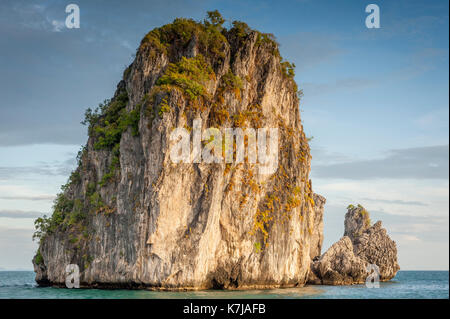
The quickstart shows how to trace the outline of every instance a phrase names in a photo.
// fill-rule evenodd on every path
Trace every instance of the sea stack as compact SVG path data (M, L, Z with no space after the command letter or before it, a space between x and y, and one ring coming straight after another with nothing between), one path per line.
M311 266L311 272L309 282L310 284L341 285L360 284L365 282L370 273L374 270L368 265L375 265L379 273L379 281L386 281L392 279L400 268L397 261L397 251L396 244L387 234L380 221L378 221L372 226L368 210L360 205L356 206L350 205L346 214L344 223L345 227L344 236L337 242L330 247L321 257L314 260Z
M222 26L224 21L217 12L212 12L203 23L183 18L153 30L146 35L137 50L135 60L125 71L114 96L97 110L87 110L85 119L89 132L88 144L80 151L77 167L55 202L53 216L36 220L40 245L33 261L39 285L65 286L67 264L79 265L81 287L117 288L190 289L220 288L225 289L303 286L308 280L312 259L321 255L324 198L314 193L310 181L310 150L300 117L298 88L294 80L294 66L282 59L274 36L250 29L245 23L236 21L229 30ZM175 143L170 134L177 128L183 128L188 132L212 127L222 131L226 128L254 129L275 127L278 131L277 164L273 172L261 172L260 163L252 163L246 154L244 161L208 163L201 161L174 163L169 154ZM244 139L248 145L252 134ZM203 139L202 146L211 141Z

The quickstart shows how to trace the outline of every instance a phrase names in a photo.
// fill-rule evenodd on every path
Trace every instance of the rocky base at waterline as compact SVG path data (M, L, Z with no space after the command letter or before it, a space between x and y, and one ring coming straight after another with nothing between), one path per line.
M371 226L369 214L360 204L356 207L349 205L345 218L345 230L344 235L339 241L334 244L321 256L315 258L311 264L311 272L309 278L308 283L313 284L336 285L343 285L360 284L365 282L372 269L367 267L371 264L378 268L380 281L386 281L392 279L400 268L397 262L397 251L395 242L388 236L380 220Z

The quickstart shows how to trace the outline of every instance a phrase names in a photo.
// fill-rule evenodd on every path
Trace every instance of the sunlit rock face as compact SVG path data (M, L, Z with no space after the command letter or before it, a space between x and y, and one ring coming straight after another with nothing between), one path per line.
M42 285L64 285L67 264L77 264L80 268L81 287L122 287L163 289L244 288L261 288L303 285L307 282L312 258L321 254L324 198L313 193L309 176L311 155L300 118L298 90L293 77L293 67L280 59L277 45L271 36L250 29L241 23L228 30L222 28L220 24L197 23L190 20L178 19L172 24L153 30L142 41L133 63L127 68L114 96L97 114L88 114L89 137L85 150L80 153L79 164L57 202L54 215L42 237L38 253L34 259L37 282ZM278 129L277 162L273 172L261 172L259 162L250 163L248 153L242 163L195 163L173 163L169 152L176 142L170 138L174 128L185 128L194 144L195 119L200 119L201 130L211 127L220 128L274 128ZM244 140L247 147L251 140L248 136Z

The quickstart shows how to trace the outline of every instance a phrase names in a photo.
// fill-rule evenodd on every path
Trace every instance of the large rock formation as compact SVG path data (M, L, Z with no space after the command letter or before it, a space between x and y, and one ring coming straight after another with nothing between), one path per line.
M33 261L39 285L64 285L67 264L79 265L81 287L108 287L172 289L284 287L305 284L310 271L311 258L320 255L324 198L313 193L309 177L311 157L307 139L300 120L298 90L293 77L293 66L280 58L277 44L271 35L252 30L244 23L235 22L230 30L222 28L220 16L212 15L203 23L177 18L173 23L151 31L142 41L133 63L126 69L113 98L101 105L99 109L86 111L86 123L89 127L89 140L79 156L79 164L55 202L53 217L36 220L40 245ZM176 142L169 137L175 128L184 128L189 132L197 130L194 119L199 119L202 131L208 127L225 128L278 128L278 163L273 173L261 172L261 163L252 163L246 155L243 163L196 163L173 163L169 152ZM250 144L251 134L241 142ZM211 140L203 136L208 146Z
M371 263L378 267L380 277L379 281L386 281L392 279L400 268L397 262L397 251L395 242L389 238L385 229L381 227L381 221L376 222L372 227L368 211L359 205L356 207L349 205L345 218L345 226L344 237L330 247L323 255L312 262L309 282L313 284L341 285L356 284L364 283L372 269L368 268Z

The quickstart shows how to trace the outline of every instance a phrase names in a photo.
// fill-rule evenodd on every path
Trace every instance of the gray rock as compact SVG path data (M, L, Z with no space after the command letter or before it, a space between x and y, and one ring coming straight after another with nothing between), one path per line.
M317 262L313 262L311 270L313 274L310 281L311 283L329 285L348 285L356 283L363 283L367 275L366 272L366 262L354 254L353 245L349 237L345 236L332 245L320 258Z
M379 280L384 281L392 279L400 268L397 262L397 251L395 242L388 236L385 229L381 227L381 221L379 221L372 226L371 225L369 214L362 206L355 207L350 205L345 216L345 226L344 237L330 247L320 258L316 258L311 264L311 271L308 282L312 284L340 285L359 284L364 283L369 273L367 267L371 264L377 265L380 273Z
M311 155L300 118L297 86L280 63L277 45L257 32L251 30L244 38L232 31L223 33L225 38L215 50L205 45L206 34L197 34L189 38L188 30L180 36L174 27L156 33L167 41L162 45L151 33L140 45L134 61L126 71L113 100L117 102L123 92L127 94L126 112L137 110L140 114L136 132L129 126L121 135L118 149L98 147L99 136L91 133L76 173L80 176L66 187L63 195L69 204L62 208L63 220L42 236L38 256L34 260L37 282L41 285L64 286L66 264L80 265L80 287L172 289L199 289L216 287L225 289L282 287L304 285L308 276L312 256L319 255L322 241L322 221L324 198L314 195L309 179ZM273 127L279 129L278 167L274 174L260 174L257 164L245 163L238 164L172 163L170 159L170 134L174 128L192 128L193 119L202 118L202 129L209 127ZM205 94L194 100L179 86L173 84L165 86L155 83L168 69L169 63L178 63L182 57L191 58L203 55L214 72L204 82ZM230 88L230 72L239 77L240 87ZM119 150L120 167L111 175L110 168Z
M345 216L344 226L345 226L344 236L347 236L353 241L369 228L371 223L369 214L363 207L359 205L356 207L350 205L347 212Z
M323 232L323 216L324 206L327 200L322 196L315 193L313 198L315 203L314 216L314 222L312 238L311 239L310 258L313 259L317 257L320 257L321 253L321 249L324 237Z
M397 250L395 241L391 240L386 231L381 225L382 225L381 221L377 221L374 225L366 230L362 235L355 238L353 242L354 251L356 255L370 264L374 264L379 267L380 277L380 281L386 281L392 279L396 274L400 268L397 261Z

